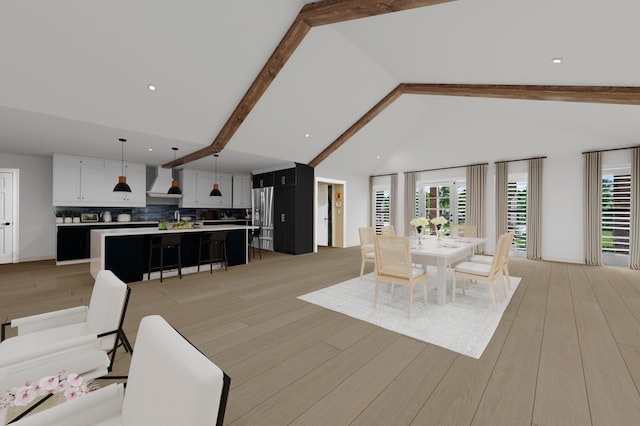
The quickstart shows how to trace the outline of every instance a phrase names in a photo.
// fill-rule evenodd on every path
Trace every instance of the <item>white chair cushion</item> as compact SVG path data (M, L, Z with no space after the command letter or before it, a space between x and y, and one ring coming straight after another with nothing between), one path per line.
M468 259L469 262L485 264L491 264L493 261L493 256L481 255L475 255Z
M0 356L13 354L30 351L45 346L51 345L62 341L79 337L88 334L90 334L85 323L79 323L61 327L24 334L9 338L0 343Z
M24 385L26 380L36 381L43 377L54 375L63 370L69 373L77 373L89 380L107 374L110 360L104 351L97 350L92 344L47 355L0 367L0 389L10 389L14 387Z
M13 424L17 426L80 426L93 425L97 426L124 425L120 413L124 392L123 384L113 384L84 395L79 398L65 402L35 414L26 417Z
M466 273L484 276L488 276L491 266L492 265L469 262L461 262L454 267L456 272Z
M425 270L422 268L414 268L416 267L412 268L412 277L415 278L419 276L424 273L425 273Z

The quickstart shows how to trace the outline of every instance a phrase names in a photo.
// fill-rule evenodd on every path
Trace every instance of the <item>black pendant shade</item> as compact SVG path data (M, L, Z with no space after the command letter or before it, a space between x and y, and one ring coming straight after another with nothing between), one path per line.
M171 186L168 191L167 193L170 194L182 194L182 192L179 186L179 182L176 180L172 178ZM174 162L176 158L176 151L179 149L176 147L171 147L174 152ZM173 175L173 171L172 169L172 173Z
M213 188L209 195L212 196L222 196L221 191L220 191L217 183L216 182L213 186Z
M179 186L177 185L179 184L177 180L172 180L172 182L171 186L168 191L168 194L182 194L182 192Z
M212 191L210 192L209 196L212 196L221 197L222 195L217 182L216 183L217 177L217 160L218 154L214 154L215 160L215 161L214 182Z
M115 186L113 190L113 192L131 192L131 188L130 187L126 182L126 176L119 176L119 180L117 184Z
M120 138L119 140L122 145L122 156L121 158L122 170L121 174L118 179L118 183L114 186L113 192L132 192L130 187L126 182L126 177L124 173L124 144L127 140Z

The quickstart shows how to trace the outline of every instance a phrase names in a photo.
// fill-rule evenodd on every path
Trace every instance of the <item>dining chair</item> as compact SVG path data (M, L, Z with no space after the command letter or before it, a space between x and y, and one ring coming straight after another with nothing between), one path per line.
M401 236L376 236L374 239L375 261L375 268L376 280L374 294L374 308L377 304L380 281L390 282L394 287L396 283L408 287L408 305L407 316L410 317L412 304L413 288L416 283L423 281L423 286L424 304L427 305L427 274L424 268L417 268L413 266L410 251L410 242L409 237Z
M450 236L455 237L477 238L476 226L472 225L462 224L452 224L450 227Z
M510 281L510 276L508 268L508 264L510 259L511 248L514 236L514 231L507 231L508 236L506 242L502 247L503 253L501 254L502 258L502 263L501 270L505 276L507 281L507 286L509 290L511 288ZM479 263L484 264L492 264L494 256L488 255L474 255L469 258L469 262Z
M115 383L16 421L15 426L58 426L103 425L223 425L230 382L229 376L203 354L159 315L142 317L135 342L135 353L132 357L126 387L121 383Z
M368 263L375 263L374 244L374 239L375 233L373 227L362 227L358 229L359 233L360 242L361 258L361 262L360 277L362 277L364 272L365 264Z
M381 227L381 235L386 236L394 236L396 235L394 225L386 225Z
M453 270L452 289L452 303L455 303L457 281L458 277L464 278L465 282L462 287L462 293L465 294L466 280L483 281L488 283L490 293L492 301L493 310L497 312L497 307L494 284L498 279L501 281L500 292L503 299L505 295L505 277L502 271L504 247L508 240L508 236L506 233L499 236L496 252L491 264L486 264L470 262L463 262L456 265Z

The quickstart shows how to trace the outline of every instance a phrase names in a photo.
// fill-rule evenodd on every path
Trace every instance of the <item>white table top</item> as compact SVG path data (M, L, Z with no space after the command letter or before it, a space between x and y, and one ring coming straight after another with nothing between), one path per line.
M486 238L459 238L443 237L439 240L434 236L427 236L422 238L422 246L418 246L418 239L411 237L410 250L412 254L439 257L448 257L461 252L465 252L474 247L487 241Z

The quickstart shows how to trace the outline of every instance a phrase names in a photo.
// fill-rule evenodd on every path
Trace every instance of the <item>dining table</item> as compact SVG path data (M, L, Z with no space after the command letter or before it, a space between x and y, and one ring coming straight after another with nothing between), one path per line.
M413 263L423 265L426 271L428 265L436 266L437 270L436 282L437 284L437 303L441 305L445 304L446 296L446 285L447 271L449 266L466 258L474 254L476 247L486 242L487 238L469 238L425 236L419 239L416 237L410 237L410 250Z

